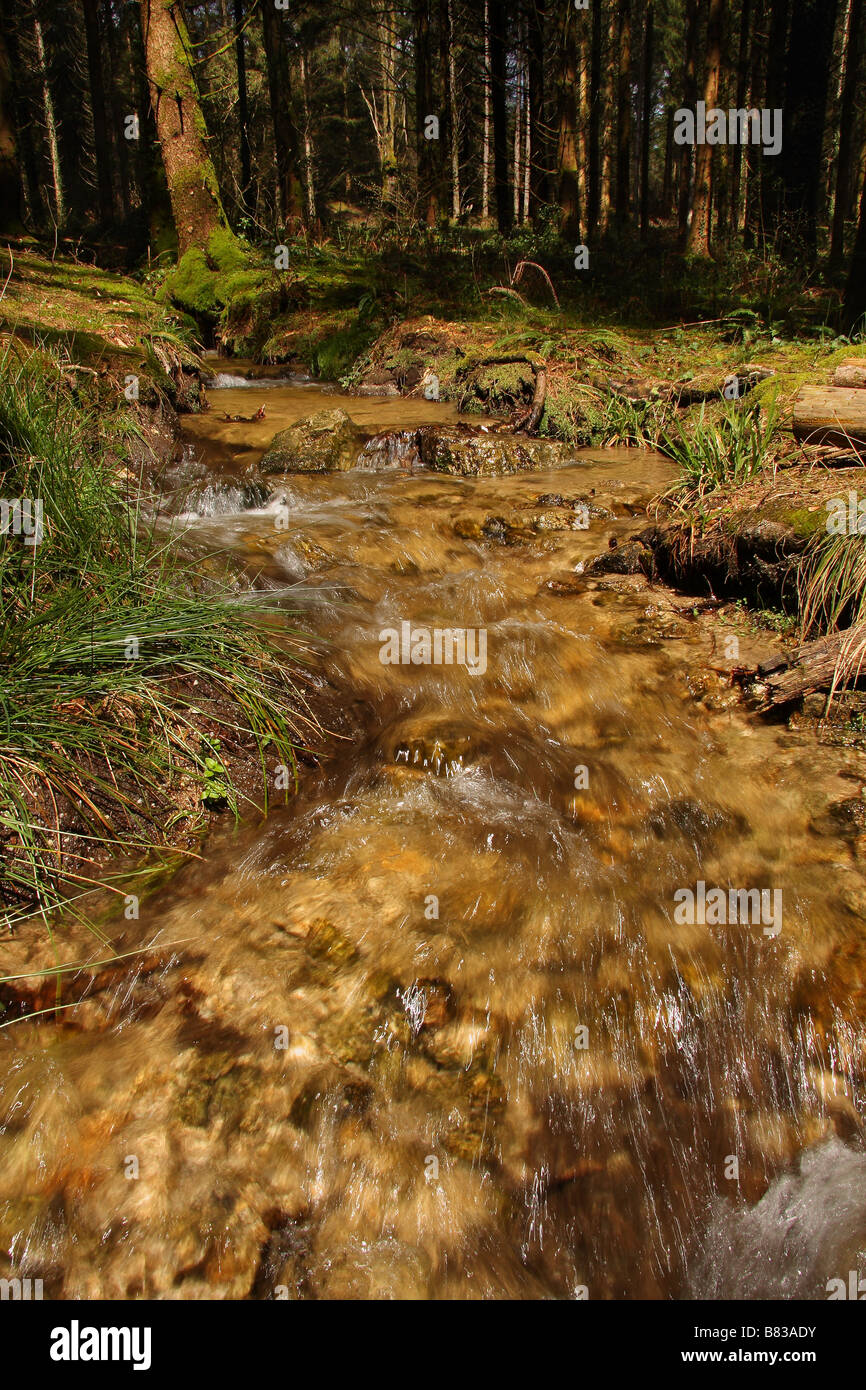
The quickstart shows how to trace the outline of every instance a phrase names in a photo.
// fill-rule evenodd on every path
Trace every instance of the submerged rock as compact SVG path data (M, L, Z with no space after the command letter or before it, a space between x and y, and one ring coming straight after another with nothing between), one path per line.
M265 474L297 472L325 472L348 471L355 465L364 443L364 435L344 410L336 408L321 411L302 419L275 435L259 465L260 471Z
M621 575L642 574L651 574L653 567L653 559L652 552L646 548L639 539L632 539L616 545L587 563L583 572L587 575L603 575L616 574Z

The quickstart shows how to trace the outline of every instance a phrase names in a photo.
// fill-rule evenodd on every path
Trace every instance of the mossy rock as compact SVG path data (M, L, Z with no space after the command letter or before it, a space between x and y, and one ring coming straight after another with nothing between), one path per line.
M341 930L325 918L317 920L311 927L307 939L307 949L317 960L327 960L337 968L353 963L358 957L357 948Z
M260 471L265 474L331 472L349 471L356 463L364 443L364 434L342 409L334 409L319 412L296 422L291 426L275 435L259 465Z
M204 1053L194 1059L182 1093L178 1100L178 1114L182 1124L201 1129L220 1118L230 1129L241 1119L249 1104L260 1079L260 1069L237 1063L229 1052Z

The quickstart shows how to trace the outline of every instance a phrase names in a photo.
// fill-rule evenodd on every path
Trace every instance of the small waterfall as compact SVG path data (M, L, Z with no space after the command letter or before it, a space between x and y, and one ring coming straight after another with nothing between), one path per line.
M384 432L376 435L368 441L358 460L357 467L369 471L377 472L400 467L409 469L421 466L417 445L417 431L410 430Z
M240 389L264 389L289 386L301 386L313 383L308 375L301 373L291 373L284 376L251 378L227 372L216 372L207 390Z

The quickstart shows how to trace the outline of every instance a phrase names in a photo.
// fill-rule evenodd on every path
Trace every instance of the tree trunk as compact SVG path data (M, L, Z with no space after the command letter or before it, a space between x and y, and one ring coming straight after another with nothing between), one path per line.
M842 331L852 336L855 331L863 332L866 328L866 258L866 181L865 179L861 198L859 222L845 294L842 316Z
M736 108L746 109L749 92L749 43L752 14L752 0L742 0L737 71ZM741 147L738 143L732 151L731 200L729 225L732 233L736 235L740 225L743 156Z
M522 124L524 97L524 64L522 51L518 58L514 127L513 136L513 216L515 225L520 223L522 181L521 172Z
M508 158L506 84L506 14L504 0L490 0L491 91L492 101L494 163L494 183L498 231L504 234L512 228L508 181Z
M823 137L837 4L837 0L797 0L793 10L786 85L784 142L781 156L784 197L785 239L794 254L804 245L813 258L817 247L818 204L822 177Z
M558 97L559 111L559 183L558 198L561 214L561 228L563 236L573 245L580 239L580 201L577 142L577 107L579 84L578 80L576 18L573 11L564 7L561 12L560 31L560 80Z
M607 61L605 65L604 88L604 105L601 146L603 150L601 196L599 227L602 232L606 232L610 222L611 211L615 205L616 181L617 101L617 68L616 64L617 44L617 19L616 6L612 4L607 39Z
M759 666L756 672L749 671L738 674L738 684L753 679L757 684L758 708L765 709L782 706L813 692L844 687L852 677L856 679L862 669L866 652L866 632L859 627L833 633L803 644L781 659Z
M524 151L522 177L523 181L522 208L522 223L528 223L530 215L530 175L533 155L532 130L530 115L530 99L529 66L527 57L524 73Z
M750 249L763 239L762 214L763 181L767 170L761 150L749 145L746 149L745 161L746 179L743 243L746 248ZM752 29L749 92L750 105L755 106L764 87L766 60L766 33L764 25L767 0L753 0L754 15Z
M544 53L546 10L546 0L532 0L528 8L527 43L528 110L527 142L529 153L526 167L529 177L529 200L528 215L534 222L541 206L547 202L549 196L544 118L545 95L544 80Z
M249 134L249 120L244 37L244 23L243 0L233 0L233 15L236 34L235 47L238 93L238 108L240 167L241 171L240 184L240 202L243 209L250 217L254 215L256 201L253 188L252 164Z
M287 47L284 34L285 15L276 9L273 3L262 3L262 29L276 161L278 205L283 226L290 232L296 231L303 219L302 191L298 171L298 155L299 143L291 106L291 83Z
M457 95L456 61L454 27L453 0L447 0L446 10L448 33L449 149L451 181L452 216L455 223L459 220L461 208L461 197L459 151L459 111Z
M837 158L834 207L831 231L830 265L837 268L842 262L844 254L844 235L846 215L849 202L853 159L856 94L860 49L860 38L863 10L863 0L851 0L844 68L844 76L839 121L839 146Z
M11 65L4 38L0 30L0 233L18 235L23 229L21 216L22 204L22 188L11 109Z
M214 230L227 227L214 168L205 144L204 128L188 33L178 0L141 0L143 33L151 104L154 113L176 231L180 257L193 246L205 248Z
M300 85L303 107L303 139L307 218L308 224L311 228L317 221L315 182L315 166L311 130L308 84L308 69L303 44L299 53L299 67Z
M705 143L697 145L695 168L695 185L692 203L692 217L686 245L688 254L706 257L710 255L712 188L712 166L713 146ZM704 91L704 99L707 112L716 106L719 89L725 0L710 0Z
M697 54L699 31L699 0L687 0L683 74L682 86L684 107L694 111L697 101ZM684 145L680 147L680 159L678 207L679 232L684 246L688 233L688 219L691 202L691 189L694 154L692 147Z
M665 135L665 153L661 200L661 215L666 221L674 209L673 204L673 185L674 155L675 147L674 142L675 108L669 104L666 112Z
M490 33L489 0L484 0L483 26L484 30L484 73L483 77L484 97L483 135L482 150L482 196L481 217L483 226L488 226L490 213L490 143L491 119Z
M833 387L844 387L860 389L866 389L866 358L846 360L835 368L831 381Z
M46 64L43 34L38 13L34 6L33 17L34 36L36 45L37 60L51 165L55 221L58 228L64 225L66 217L66 208L54 104L50 88Z
M654 7L651 0L647 6L642 76L643 89L641 139L640 236L645 241L649 230L651 121L654 26Z
M106 225L111 222L114 212L114 204L112 188L111 150L107 124L105 93L101 46L101 31L98 0L83 0L83 9L90 96L93 125L98 205L100 221Z
M436 176L435 142L426 138L424 125L428 116L435 116L430 40L430 0L415 0L414 18L415 40L416 145L418 210L421 220L430 226L435 225L438 215Z
M616 221L621 227L628 222L630 215L632 117L631 94L631 0L619 0L617 22L617 49L618 55L616 149L616 176L614 205Z
M114 164L118 177L121 207L124 219L129 217L131 205L130 190L129 143L123 136L124 125L123 118L125 113L121 108L118 92L118 55L124 51L123 45L128 39L125 23L120 32L115 24L108 24L105 29L106 47L108 58L108 86L111 140L114 156Z
M771 0L768 38L764 105L769 109L783 109L785 102L785 72L791 0ZM782 199L782 176L781 155L770 161L761 158L761 241L771 241L778 224ZM789 112L785 111L786 128L784 133L786 144L789 137L787 125Z
M592 238L598 228L601 202L601 157L600 142L602 103L601 70L602 60L602 5L598 3L592 6L592 22L589 85L589 102L590 112L589 123L587 235Z
M383 6L376 14L381 105L378 136L381 176L381 201L383 218L394 219L397 213L397 178L398 170L396 150L397 106L395 16L387 6Z

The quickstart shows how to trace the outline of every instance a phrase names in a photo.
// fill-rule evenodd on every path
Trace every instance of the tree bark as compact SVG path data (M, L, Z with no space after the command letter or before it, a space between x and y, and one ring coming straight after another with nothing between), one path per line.
M866 248L866 178L864 183L861 201L858 227L845 294L842 316L842 330L849 334L866 329Z
M738 684L756 679L759 689L758 709L767 709L782 706L813 692L845 685L861 668L866 654L866 632L857 628L835 633L803 644L779 661L761 666L756 671L738 674Z
M640 234L642 239L646 240L649 228L651 123L654 28L654 8L652 0L649 0L646 13L642 79L641 173L640 210Z
M244 15L243 0L233 0L233 15L236 34L235 39L235 48L238 94L238 113L240 160L240 202L243 209L250 217L255 214L255 199L253 186L252 162L249 135L249 118L244 37Z
M129 154L128 144L123 134L123 117L126 113L122 110L118 92L118 56L124 52L124 45L128 43L128 28L124 22L119 31L115 24L106 25L105 33L108 62L108 103L110 111L110 133L120 193L120 202L124 218L128 218L131 209Z
M580 238L580 200L577 141L577 95L579 88L577 62L576 18L572 10L563 7L560 24L560 80L558 97L559 111L559 202L561 213L561 228L563 236L574 245Z
M303 195L298 170L299 142L291 104L291 80L284 26L287 17L271 3L262 3L262 29L277 171L277 197L280 216L284 227L290 233L296 231L303 221Z
M513 135L513 173L512 177L513 199L513 216L515 224L519 224L521 219L521 197L522 189L521 162L525 77L525 57L521 46L518 52L514 126Z
M618 53L616 151L615 221L622 227L628 222L630 215L632 117L631 96L631 0L619 0L617 20L617 49Z
M397 180L398 170L396 148L397 110L395 15L388 5L383 5L376 15L381 106L379 114L378 144L380 157L382 215L388 219L395 219L397 214Z
M494 185L498 230L505 235L512 226L508 180L508 149L506 93L506 14L504 0L490 0L491 92L492 100L494 166Z
M415 44L416 144L418 205L420 218L428 225L435 225L438 218L438 206L436 180L435 142L426 138L425 125L427 116L435 116L430 40L430 0L415 0L414 18Z
M703 143L696 146L695 185L692 203L692 218L689 228L686 246L688 254L709 258L710 252L712 191L713 146ZM725 0L710 0L704 91L704 99L707 112L716 106L719 91Z
M763 239L762 226L762 210L763 182L766 172L762 152L749 144L746 149L745 160L746 181L743 243L746 248L750 249ZM768 0L753 0L753 15L749 85L749 100L751 106L756 106L759 100L759 94L764 90L767 34L764 25Z
M813 258L817 247L818 206L822 176L823 139L836 13L837 0L798 0L793 9L786 84L784 141L782 153L783 209L785 224L785 240L791 252L796 253L804 245Z
M860 39L863 11L863 0L851 0L848 31L845 55L844 76L839 121L839 145L836 168L835 194L829 258L831 266L840 266L844 255L844 236L846 215L849 202L853 158L856 93L860 51Z
M41 86L43 107L51 163L55 221L58 228L64 225L66 218L66 205L54 103L50 87L46 63L43 33L38 13L34 6L33 15L33 24L36 47L38 71Z
M749 92L749 44L752 15L752 0L742 0L737 70L736 108L746 109ZM732 151L731 195L730 214L730 231L736 235L740 225L743 155L741 146L737 144Z
M308 67L303 45L302 44L299 55L299 67L300 85L303 107L303 138L305 185L306 193L307 221L311 228L317 221L315 179L315 164L312 139L309 103L308 80Z
M490 162L491 102L490 44L489 0L484 0L483 24L484 32L484 68L483 72L484 104L482 153L482 195L481 216L483 225L488 225L490 213Z
M684 107L694 110L697 102L697 54L699 30L699 0L687 0L683 72L682 83ZM691 189L694 154L691 146L679 146L680 155L678 209L678 220L681 239L684 246L688 233L688 218L691 201Z
M452 217L455 223L459 220L461 208L460 166L459 155L459 109L457 95L456 63L453 0L447 0L446 9L448 32L449 150L451 181Z
M112 188L111 149L107 125L105 91L101 45L101 30L98 0L83 0L83 9L90 96L93 125L98 204L100 220L104 225L111 222L114 212L114 204Z
M544 54L546 12L546 0L532 0L528 8L527 46L528 106L528 144L530 153L527 168L529 176L529 217L534 221L541 206L548 201L547 146L545 136L544 113L545 105ZM576 84L576 73L572 79Z
M15 135L11 112L11 65L5 41L0 31L0 233L17 235L22 231L22 185L18 160Z
M591 238L598 228L601 202L601 159L600 142L602 103L601 70L602 58L602 7L600 3L592 6L592 21L589 84L589 106L590 110L589 125L587 233Z
M154 113L176 231L180 257L193 246L205 247L214 231L227 227L214 168L205 144L205 130L194 73L188 33L178 0L141 0L143 34L151 105Z

